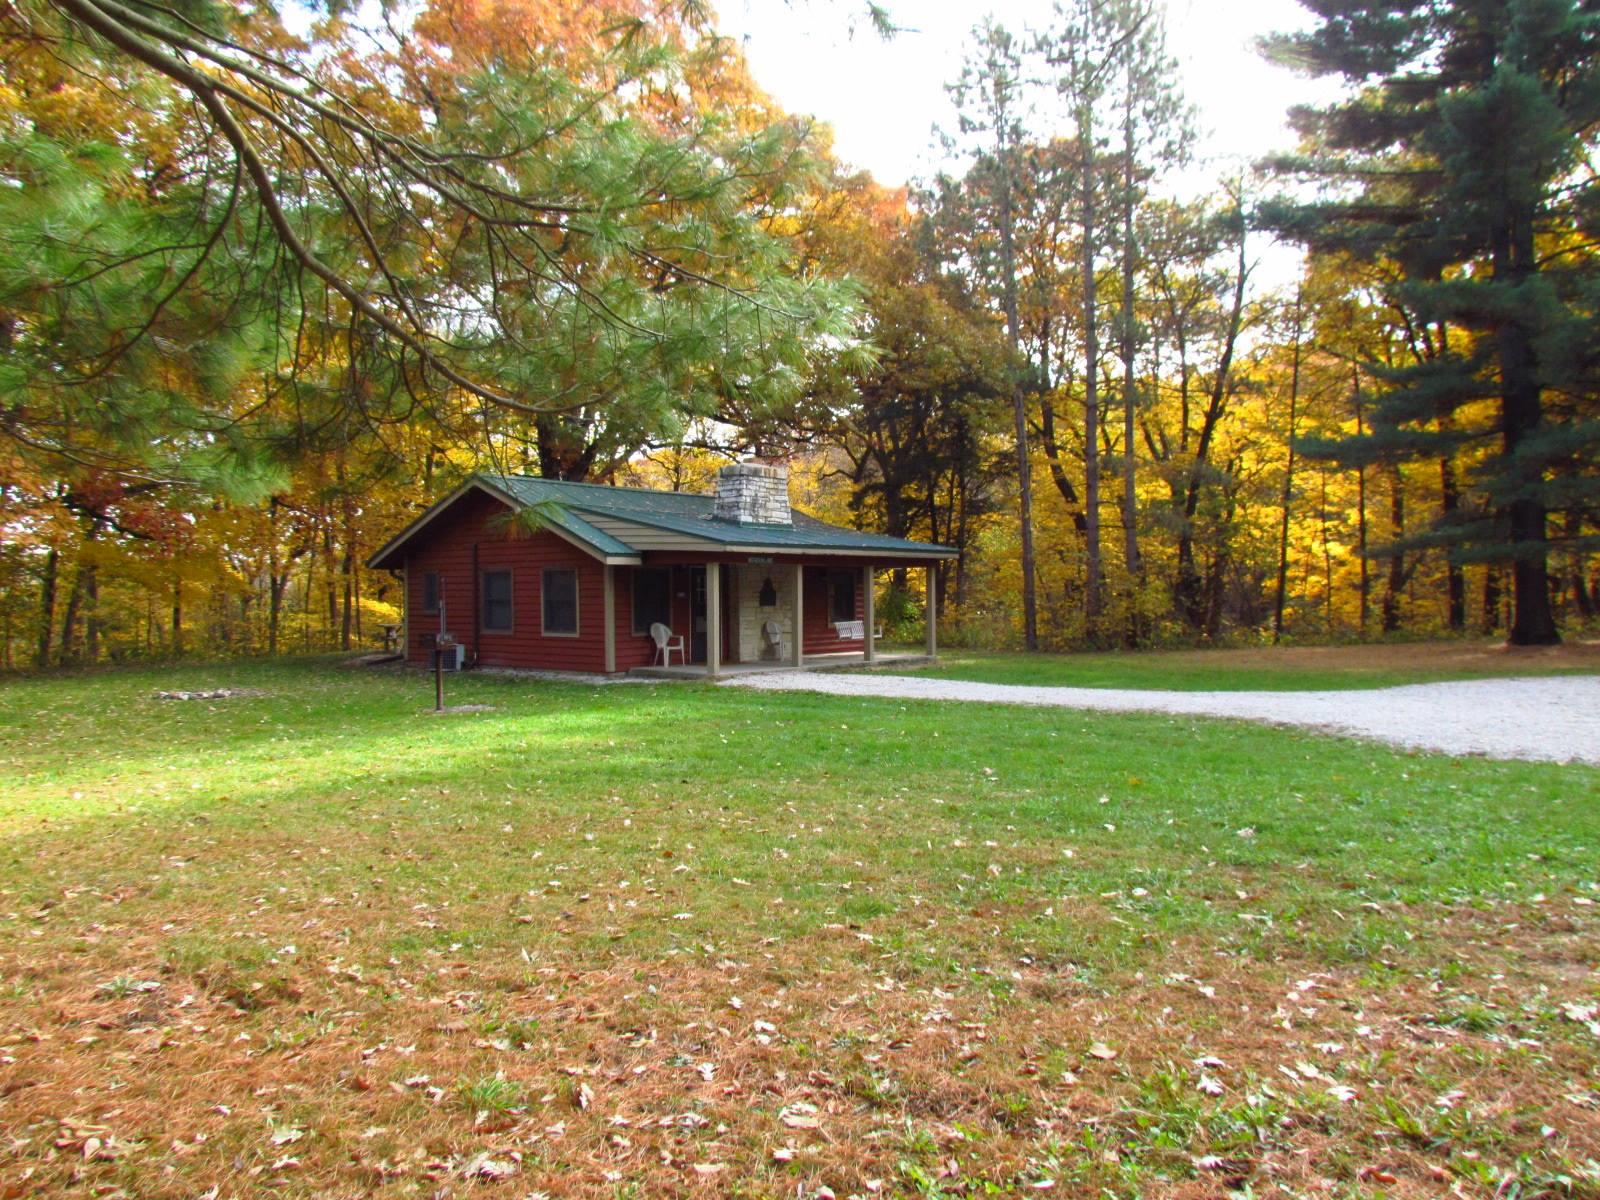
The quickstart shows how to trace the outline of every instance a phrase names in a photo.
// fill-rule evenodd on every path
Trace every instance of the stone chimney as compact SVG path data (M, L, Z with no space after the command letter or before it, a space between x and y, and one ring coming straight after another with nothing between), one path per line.
M783 466L772 466L755 463L737 463L721 469L717 478L714 509L714 517L718 520L744 525L793 525L788 490L788 468Z

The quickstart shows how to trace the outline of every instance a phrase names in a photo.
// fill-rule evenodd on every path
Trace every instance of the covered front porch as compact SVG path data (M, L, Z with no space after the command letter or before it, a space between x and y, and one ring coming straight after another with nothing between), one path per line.
M728 678L748 675L795 671L823 671L862 667L869 664L863 652L846 651L806 655L800 665L789 662L772 662L726 663L721 665L717 678ZM698 663L671 666L635 667L630 672L634 677L668 679L707 679L709 675L707 664ZM926 664L934 659L923 651L897 648L892 650L879 650L871 661L874 666L892 665L905 667Z
M680 591L672 611L671 637L676 647L669 656L658 652L647 662L636 659L623 668L637 676L668 679L713 678L780 671L814 671L892 662L902 665L931 661L937 654L937 576L934 562L841 562L837 556L794 558L753 555L740 561L726 556L688 564L688 604ZM881 570L926 570L925 628L922 646L884 646L875 603L876 574ZM631 620L643 629L644 617L636 613Z

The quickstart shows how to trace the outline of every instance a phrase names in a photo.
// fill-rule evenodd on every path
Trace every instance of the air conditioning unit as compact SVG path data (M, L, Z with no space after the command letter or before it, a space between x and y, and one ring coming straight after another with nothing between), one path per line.
M434 652L439 655L441 668L446 671L459 671L463 669L464 661L464 646L448 636L444 635L447 644L441 645L436 645Z

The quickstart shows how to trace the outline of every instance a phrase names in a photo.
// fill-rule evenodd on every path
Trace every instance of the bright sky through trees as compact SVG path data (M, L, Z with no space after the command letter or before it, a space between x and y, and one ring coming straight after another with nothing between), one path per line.
M885 43L859 19L849 28L855 9L816 2L786 4L779 0L728 0L719 11L721 30L743 41L754 75L788 110L813 114L834 126L837 154L893 186L930 173L940 164L930 133L933 123L950 125L954 118L943 87L957 76L971 29L987 10L1014 32L1049 23L1051 0L995 0L988 4L891 2L887 7L905 30ZM1337 89L1332 82L1308 80L1262 61L1254 41L1263 34L1307 27L1307 14L1294 0L1167 0L1170 50L1183 66L1183 90L1199 110L1202 162L1179 183L1184 192L1208 190L1231 163L1245 164L1292 143L1284 115L1290 104L1327 101Z

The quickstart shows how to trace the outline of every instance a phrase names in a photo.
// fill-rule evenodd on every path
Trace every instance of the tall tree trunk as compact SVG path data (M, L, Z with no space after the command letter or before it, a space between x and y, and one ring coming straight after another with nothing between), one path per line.
M175 570L172 586L171 617L171 648L173 657L180 657L184 654L183 639L183 604L181 575Z
M1012 388L1015 449L1018 478L1024 641L1026 650L1038 651L1038 632L1035 555L1033 535L1031 469L1027 432L1026 392L1022 378L1014 378ZM1014 362L1018 359L1020 338L1013 221L1012 168L1010 149L1002 138L999 167L1001 174L1000 223L1004 307L1008 339Z
M79 568L72 575L72 587L67 588L67 607L61 614L61 641L56 652L56 659L62 667L72 666L78 657L78 608L83 602L83 569Z
M278 503L275 497L268 500L268 539L269 597L267 639L268 655L275 656L278 652L278 647L283 594L287 581L287 572L279 573L279 550L277 528Z
M1501 586L1501 575L1497 566L1490 564L1485 571L1481 612L1481 630L1485 635L1492 634L1500 628Z
M1239 245L1236 276L1228 330L1207 402L1206 411L1195 443L1194 460L1189 466L1182 490L1182 505L1178 547L1178 572L1175 597L1179 611L1191 630L1202 633L1207 625L1204 583L1199 574L1194 553L1194 528L1213 440L1224 413L1231 383L1231 369L1242 324L1247 270L1244 217L1241 203L1238 229Z
M85 661L92 666L99 660L102 625L98 604L99 598L97 564L91 563L85 568L84 589L85 623Z
M1321 539L1323 552L1324 602L1326 632L1331 635L1334 629L1335 619L1333 577L1333 560L1328 515L1329 511L1328 480L1327 468L1323 466L1319 468L1320 484L1320 505Z
M79 548L78 561L63 620L59 654L61 663L65 665L79 661L78 632L81 615L87 628L86 645L92 641L92 648L85 650L90 662L98 652L98 629L93 626L96 620L95 609L98 598L96 567L94 561L95 546L104 527L103 519L95 517L90 519Z
M1131 79L1125 92L1122 206L1122 234L1120 348L1122 366L1124 467L1123 471L1124 555L1132 593L1136 593L1142 570L1137 532L1137 467L1134 436L1136 419L1134 285L1135 260L1133 163L1135 150L1132 99L1134 92ZM1136 620L1130 608L1130 624Z
M963 613L967 598L967 579L966 570L968 523L967 472L964 454L957 467L957 491L956 532L954 544L960 550L955 562L954 596L958 617ZM939 611L945 611L944 598L941 594Z
M1401 624L1401 598L1407 579L1404 554L1394 549L1389 556L1386 586L1382 606L1382 629L1385 634L1397 632ZM1405 530L1404 477L1398 465L1390 465L1387 471L1390 485L1390 534L1393 541L1402 540Z
M1359 570L1359 593L1358 630L1363 637L1368 630L1370 610L1370 571L1367 511L1366 474L1364 466L1357 466L1357 542ZM1352 365L1353 383L1353 403L1357 437L1364 435L1364 413L1359 368Z
M1097 322L1094 127L1092 107L1082 104L1077 115L1081 180L1081 284L1083 296L1085 371L1084 417L1085 509L1085 604L1086 632L1091 641L1096 638L1102 609L1102 568L1100 526L1100 471L1099 456L1098 335Z
M1447 623L1449 630L1460 633L1466 628L1466 586L1464 568L1446 549L1447 595ZM1454 461L1447 455L1439 459L1442 519L1448 524L1460 509L1460 489Z
M322 564L325 575L324 583L326 616L324 639L324 648L333 646L334 630L338 622L337 587L334 562L333 524L331 514L323 512Z
M1276 592L1274 607L1273 643L1281 641L1284 628L1295 459L1295 439L1297 432L1298 398L1301 371L1303 300L1301 291L1297 288L1295 304L1294 335L1286 444L1286 463L1281 498L1281 518Z
M43 670L50 665L54 635L55 609L59 569L59 551L52 545L46 553L44 568L41 577L39 608L38 639L34 658L35 666Z
M1512 563L1513 617L1509 640L1512 645L1554 644L1560 641L1551 606L1545 505L1541 496L1522 486L1508 508ZM1543 414L1535 351L1529 331L1519 319L1503 320L1494 335L1500 371L1503 452L1508 460L1541 428ZM1514 288L1528 281L1537 268L1532 215L1519 214L1496 229L1491 239L1494 278Z
M312 623L310 617L313 602L315 581L316 557L314 551L314 542L307 542L307 570L304 587L302 607L303 647L310 651L312 644Z
M1066 472L1065 463L1056 434L1054 405L1047 391L1040 399L1041 419L1041 443L1045 453L1052 480L1067 506L1075 529L1080 535L1084 533L1087 521L1080 498L1070 477Z
M340 571L342 586L342 599L340 633L340 648L346 652L351 651L354 613L354 577L355 564L354 501L350 491L345 465L342 459L337 463L337 479L340 490L341 518L341 548Z
M353 589L353 574L350 551L346 547L341 559L342 594L341 601L340 649L347 652L352 648L354 600Z
M80 547L78 567L74 572L63 614L57 661L63 666L73 665L79 660L78 639L79 617L82 606L87 568L83 561L83 547ZM84 546L88 546L91 536L85 536Z

